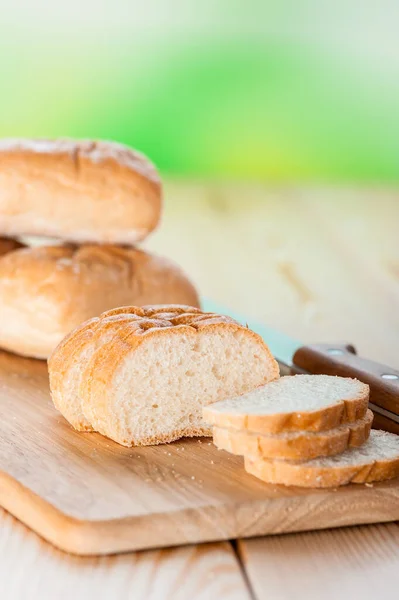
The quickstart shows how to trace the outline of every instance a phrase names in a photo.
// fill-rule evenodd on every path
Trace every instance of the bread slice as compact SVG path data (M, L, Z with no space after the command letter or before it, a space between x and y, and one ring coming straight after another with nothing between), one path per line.
M47 358L61 340L71 331L83 322L117 306L123 306L172 303L199 306L198 295L193 285L177 265L163 258L132 248L104 245L87 245L79 247L65 246L48 246L15 250L0 257L0 347L19 354L39 358Z
M119 143L103 141L61 139L57 140L3 139L0 144L0 233L9 236L45 236L80 243L134 244L144 239L159 223L162 203L161 183L156 169L145 156Z
M147 445L169 442L184 436L211 435L211 429L202 420L202 407L210 403L246 392L279 376L278 365L260 336L230 318L211 313L205 313L194 307L172 305L139 308L129 307L109 311L79 327L59 345L49 360L50 387L54 404L76 429L97 431L123 445Z
M275 434L257 434L242 430L227 429L216 426L213 429L213 442L219 448L234 454L249 456L253 458L271 458L294 460L309 460L317 457L334 455L343 452L349 447L356 447L361 445L368 439L373 419L373 412L369 409L364 417L352 423L344 424L331 430L319 432L294 432Z
M221 427L249 431L264 434L273 434L297 431L323 431L335 428L342 424L356 421L365 417L369 396L369 386L354 379L324 375L297 375L283 377L277 381L254 390L242 396L214 404L204 409L204 418L207 423Z
M245 458L245 467L247 472L268 483L321 488L340 486L352 483L366 483L390 479L399 476L399 436L383 431L372 430L368 441L363 445L357 448L350 448L343 453L330 457L318 458L305 462L293 462L261 459Z

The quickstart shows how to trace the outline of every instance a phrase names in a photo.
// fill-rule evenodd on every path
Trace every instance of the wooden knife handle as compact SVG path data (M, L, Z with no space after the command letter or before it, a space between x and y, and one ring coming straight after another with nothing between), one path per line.
M399 415L399 371L364 358L358 356L354 347L350 344L316 344L299 348L294 355L293 360L294 365L310 373L336 375L356 378L370 386L370 402L394 413Z

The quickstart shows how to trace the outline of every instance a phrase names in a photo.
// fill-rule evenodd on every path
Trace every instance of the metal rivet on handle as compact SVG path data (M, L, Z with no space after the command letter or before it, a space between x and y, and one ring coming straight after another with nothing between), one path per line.
M344 354L344 351L339 349L328 349L328 353L334 355L340 355Z
M384 379L391 380L398 380L399 378L399 376L395 374L394 374L385 373L380 376Z

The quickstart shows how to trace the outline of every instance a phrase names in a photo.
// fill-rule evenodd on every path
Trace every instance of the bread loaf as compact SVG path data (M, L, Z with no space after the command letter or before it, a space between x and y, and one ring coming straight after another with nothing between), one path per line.
M320 488L340 486L350 483L368 483L390 479L399 476L399 436L387 432L372 430L368 441L358 448L350 448L343 453L331 457L314 459L306 462L296 462L260 459L245 458L245 467L248 472L268 483Z
M136 249L107 246L86 245L77 248L68 246L26 248L10 252L0 257L0 347L24 355L39 358L47 358L51 352L68 333L84 321L112 307L135 304L139 306L150 303L187 303L198 307L199 302L196 290L181 270L175 265L167 260Z
M230 318L211 313L204 313L195 307L179 306L158 306L145 308L129 307L109 311L77 328L56 348L49 361L50 386L54 404L76 429L97 431L123 445L146 445L169 442L184 436L211 435L211 430L202 420L202 407L218 400L241 394L278 377L279 367L261 337Z
M156 170L146 157L118 143L98 141L5 139L0 141L0 235L15 236L33 235L46 236L77 242L95 242L125 244L133 244L145 238L156 226L160 218L161 204L161 184Z
M231 453L256 458L279 459L301 461L310 460L317 457L333 455L344 452L347 448L360 446L368 439L373 419L372 411L368 410L365 417L352 423L348 423L327 431L315 432L301 431L276 434L258 434L243 430L228 429L215 426L213 430L213 441L216 446Z
M272 434L299 431L323 431L332 429L344 423L353 422L364 417L367 409L369 396L369 386L355 379L322 375L298 375L283 377L277 381L236 398L217 403L204 409L204 418L207 423L225 428L246 430L262 434Z

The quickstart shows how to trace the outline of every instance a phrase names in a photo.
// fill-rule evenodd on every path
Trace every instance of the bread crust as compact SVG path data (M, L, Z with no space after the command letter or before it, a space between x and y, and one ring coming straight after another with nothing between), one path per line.
M329 430L336 428L343 424L357 421L365 416L368 407L369 393L369 386L361 383L362 389L357 398L343 399L339 402L314 411L296 411L284 413L266 414L259 415L253 414L239 414L219 412L212 406L204 408L204 420L211 425L229 429L246 430L260 434L279 434L279 433L300 431L317 432ZM289 377L302 377L300 375Z
M1 256L10 252L17 249L24 247L24 244L21 243L16 240L9 238L0 238L0 256Z
M319 432L310 432L306 431L275 435L261 435L242 430L227 429L215 426L213 430L213 442L219 448L234 454L259 458L294 460L300 460L304 461L323 456L330 456L344 452L349 447L359 447L368 439L373 419L373 414L371 410L367 410L366 416L362 419L353 423L346 424L331 430Z
M103 434L126 446L156 444L168 442L184 437L202 435L211 436L211 429L205 425L201 427L194 426L178 429L162 436L156 435L138 439L124 438L112 432L110 412L108 405L110 390L114 376L127 355L152 339L162 336L196 336L226 329L242 332L256 340L265 360L270 362L271 378L276 378L280 375L278 365L260 336L239 324L230 318L212 313L204 313L196 307L172 305L160 305L162 306L126 307L105 312L99 318L94 319L78 328L62 341L49 359L50 386L54 402L58 409L68 418L67 409L68 398L63 391L63 382L67 380L70 368L77 362L83 345L90 343L94 349L80 380L79 396L81 400L82 414L90 428ZM75 427L88 430L86 425L79 427L79 423L72 423Z
M11 236L35 235L52 237L75 242L90 242L132 244L144 239L158 224L161 212L162 196L160 179L152 163L142 154L116 142L65 139L53 140L5 139L0 141L0 234Z
M86 245L81 247L65 246L51 246L19 249L0 257L0 346L15 353L38 358L46 358L63 338L78 325L112 307L125 305L172 302L199 305L198 295L194 287L179 267L167 260L136 249L107 246Z
M271 484L280 484L292 486L322 488L333 487L355 483L368 483L392 479L399 476L399 448L397 457L386 459L377 456L364 464L351 464L315 467L306 462L292 462L262 459L245 458L245 468L247 472L264 481ZM370 440L375 433L374 429L371 433Z

